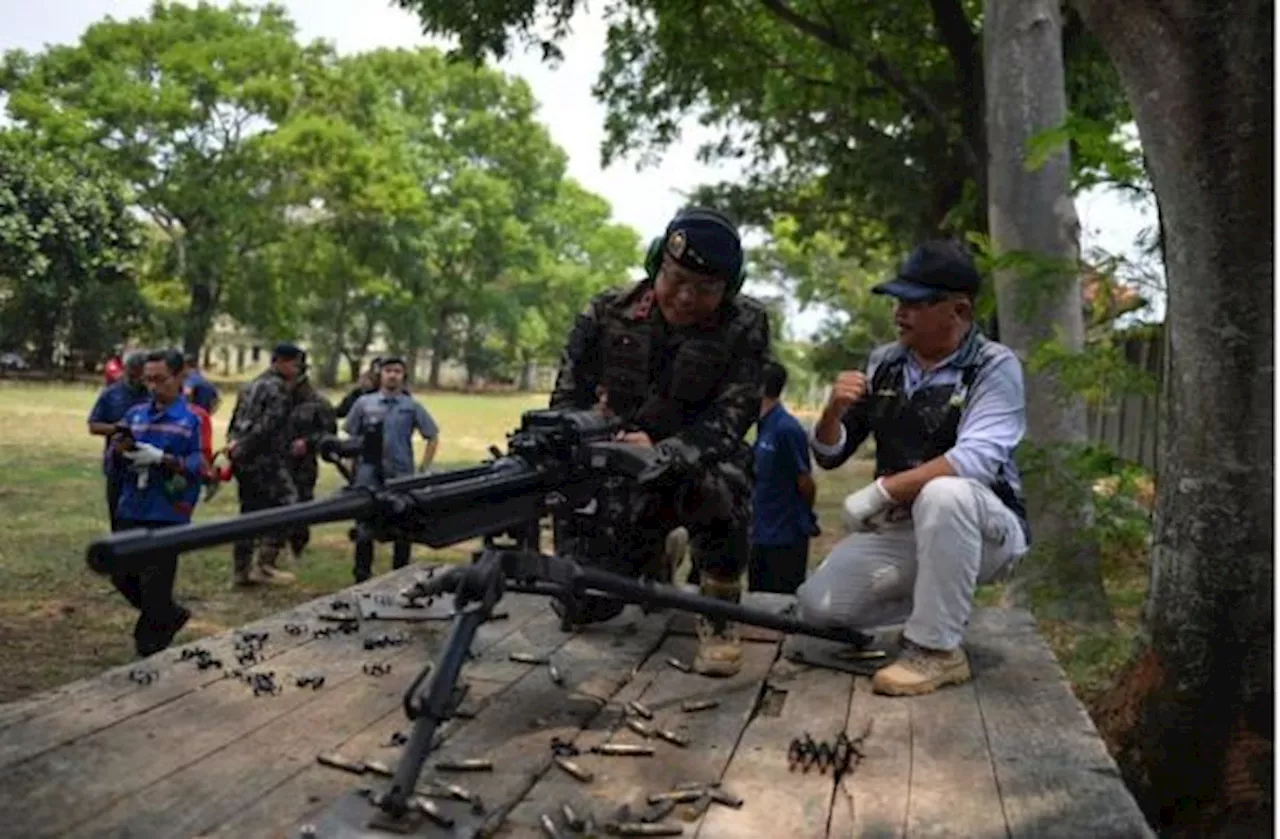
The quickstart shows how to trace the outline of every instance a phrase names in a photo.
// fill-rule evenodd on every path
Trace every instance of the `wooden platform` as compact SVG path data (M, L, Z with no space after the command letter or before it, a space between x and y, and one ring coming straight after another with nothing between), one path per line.
M1152 836L1096 732L1026 613L990 609L976 614L969 639L976 681L920 698L892 699L872 695L866 678L793 664L778 656L778 640L764 632L746 643L743 673L720 681L678 671L667 659L692 660L696 638L667 630L671 614L643 615L633 607L610 623L572 634L562 633L544 598L509 594L499 607L509 616L483 626L463 676L472 688L463 708L476 714L446 724L443 743L428 765L445 758L489 758L496 770L448 776L481 797L485 812L475 816L464 803L440 802L457 827L425 835L540 837L539 818L567 801L602 826L624 803L640 815L646 796L681 782L716 782L746 800L742 807L682 805L667 817L689 837L967 837L1133 837ZM0 835L20 837L294 837L344 791L380 782L316 764L319 752L395 765L394 733L409 731L400 700L409 682L442 645L448 623L366 622L357 633L315 638L334 597L326 597L246 628L270 633L254 672L273 672L282 692L257 697L245 682L224 675L236 665L232 633L157 655L140 666L156 675L148 685L131 680L132 665L0 709ZM787 749L796 736L833 741L839 732L864 737L862 761L837 786L828 774L788 772ZM686 748L644 738L625 727L623 707L634 699L654 711L654 724L688 736ZM583 754L573 759L596 776L589 784L575 780L552 763L551 738L573 741ZM379 578L337 596L395 593L424 569L420 565ZM647 743L657 750L654 757L605 757L587 751L603 742ZM546 667L509 661L513 651L549 656L564 675L564 687L552 684ZM365 651L364 636L409 632L409 644ZM225 665L201 670L182 651L199 646ZM717 699L715 709L684 713L683 700ZM296 676L324 675L319 689L295 686ZM365 672L372 662L391 666L382 677ZM757 596L757 605L780 606L785 599Z

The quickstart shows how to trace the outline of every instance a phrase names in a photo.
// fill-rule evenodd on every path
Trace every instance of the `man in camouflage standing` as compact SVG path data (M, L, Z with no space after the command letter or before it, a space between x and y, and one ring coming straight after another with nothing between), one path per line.
M734 602L740 601L742 573L747 562L753 456L743 438L759 415L761 370L771 353L767 313L760 303L739 293L744 278L742 246L735 225L717 211L693 208L679 213L651 245L645 261L646 279L630 287L598 294L578 318L564 351L550 406L554 409L600 409L622 420L621 441L656 449L689 468L678 487L635 494L625 515L602 514L592 523L561 525L556 549L611 571L634 575L683 551L663 543L682 525L690 532L701 595ZM732 676L741 669L741 645L731 625L699 620L699 647L693 668L706 676ZM588 599L573 622L609 620L623 609L616 600ZM591 532L593 525L618 520L603 534Z
M240 390L230 425L226 452L231 461L238 486L241 512L245 513L294 503L296 493L287 467L291 446L290 430L291 392L302 363L303 351L293 344L283 343L275 347L269 368ZM283 548L285 533L264 535L255 546L254 540L242 540L234 545L234 582L238 587L260 583L287 584L295 580L294 575L277 567L278 557ZM253 561L256 546L258 555L256 566Z
M337 434L336 416L332 404L312 386L307 371L305 353L300 371L292 392L289 437L291 441L288 465L298 502L309 501L314 498L314 491L318 478L318 447L323 436ZM288 541L295 558L299 558L309 541L311 531L305 526L301 526L290 532Z

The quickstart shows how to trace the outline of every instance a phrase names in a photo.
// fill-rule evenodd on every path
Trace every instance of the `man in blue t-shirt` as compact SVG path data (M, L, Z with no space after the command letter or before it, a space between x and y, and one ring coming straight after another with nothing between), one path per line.
M140 352L128 353L124 360L124 377L101 390L88 417L88 429L90 434L104 437L104 447L102 468L106 481L106 498L109 519L115 531L116 510L128 463L113 453L110 438L118 431L118 425L130 408L149 399L149 394L143 379L145 354Z
M220 401L220 397L218 391L203 375L198 366L198 357L194 354L186 354L184 366L182 392L187 401L204 409L210 416L214 414Z
M750 590L793 594L805 580L810 538L819 532L813 509L817 490L812 475L807 433L796 418L787 411L779 399L787 381L787 372L781 365L771 362L765 365L763 373L761 410L754 447L755 467L751 548L748 568Z
M177 350L152 351L146 358L144 377L152 399L129 408L112 443L128 466L117 511L117 529L164 528L188 523L199 496L201 467L200 422L181 395L183 358ZM174 601L173 590L178 558L176 551L147 557L112 571L112 583L140 613L134 631L137 654L143 658L165 649L190 617L190 612Z

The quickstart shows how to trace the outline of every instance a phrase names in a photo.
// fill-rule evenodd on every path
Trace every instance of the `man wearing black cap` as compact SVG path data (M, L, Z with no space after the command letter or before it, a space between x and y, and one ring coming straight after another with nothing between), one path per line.
M242 513L291 504L297 499L287 466L292 442L290 434L291 391L302 364L303 351L292 343L280 343L273 351L270 367L244 387L239 393L229 428L226 454L230 458L237 483ZM286 584L294 581L294 575L276 566L285 541L285 533L274 533L262 537L258 546L253 539L234 544L234 585L245 586L261 583ZM254 565L255 546L259 561Z
M735 225L717 211L694 209L681 211L651 245L645 261L646 278L633 286L599 294L578 318L565 348L550 405L554 409L598 409L618 416L626 428L620 439L641 446L653 446L691 466L691 476L680 489L634 499L623 517L600 511L594 521L570 520L559 525L557 549L614 571L637 575L658 565L657 578L669 577L672 554L683 553L683 547L663 549L668 535L684 525L692 536L693 559L699 569L701 594L735 602L741 598L741 574L748 554L752 453L742 438L759 416L761 368L770 356L770 334L766 312L760 303L738 293L744 279L742 246ZM706 675L731 676L741 667L741 646L731 626L701 620L695 670ZM579 622L606 620L622 611L616 601L588 600L582 613L568 617Z
M1009 348L985 338L973 323L973 304L981 280L967 252L956 243L934 240L915 249L895 277L872 290L896 299L895 319L899 340L872 351L866 371L845 371L836 378L828 404L813 430L811 443L818 465L831 470L843 464L869 435L875 439L875 481L845 499L842 517L848 534L796 593L804 619L862 629L903 624L901 657L873 677L873 690L890 695L922 694L972 678L962 643L977 584L1006 578L1026 551L1029 539L1020 479L1012 454L1026 431L1022 365Z

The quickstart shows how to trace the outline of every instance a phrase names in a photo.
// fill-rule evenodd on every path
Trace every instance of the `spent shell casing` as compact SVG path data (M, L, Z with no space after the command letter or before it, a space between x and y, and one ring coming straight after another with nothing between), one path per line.
M647 796L647 802L652 805L662 802L685 803L695 801L704 794L705 790L702 788L693 788L695 789L681 790L651 794Z
M653 736L654 732L651 727L637 719L627 719L627 726L633 731L647 738Z
M711 781L707 782L695 781L685 781L673 785L672 791L695 790L701 790L711 788L717 788L721 785L719 781Z
M557 757L553 759L559 767L576 779L584 783L588 783L592 781L594 777L593 773L583 768L577 764L563 757Z
M540 665L548 663L546 658L534 654L518 652L514 652L509 655L509 660L520 663L524 663L534 665Z
M719 701L715 700L690 700L682 703L681 707L684 712L695 712L715 708L719 706Z
M636 701L632 701L627 704L627 708L637 715L650 720L654 718L653 712L645 706Z
M363 762L351 761L337 754L322 754L317 756L317 762L324 766L339 769L357 774L363 774L366 770L366 766Z
M683 747L688 745L688 738L675 732L669 730L657 729L654 733L659 738L678 746Z
M581 831L586 823L567 801L561 805L561 809L566 825L571 829L575 831Z
M446 815L439 809L435 803L424 797L417 796L412 800L416 809L438 825L445 828L451 828L454 824L454 819Z
M667 659L667 663L674 668L686 673L692 672L692 669L690 665L673 657Z
M668 799L653 804L641 817L641 821L648 823L658 822L670 815L676 807L678 802Z
M704 791L697 800L692 803L689 814L685 818L685 820L696 820L702 818L710 807L712 800L708 791Z
M438 771L493 771L493 764L491 760L483 759L469 759L465 760L436 762L435 767Z
M394 773L392 769L380 761L372 760L364 761L365 770L374 774L385 777L392 777Z
M886 650L872 649L857 650L851 649L838 651L834 653L834 657L839 659L851 661L868 660L873 660L887 657Z
M742 797L718 787L708 789L708 793L710 797L714 802L737 809L743 806L744 800Z
M592 747L593 752L604 755L623 756L652 756L654 753L654 749L648 746L629 744L615 744L611 743Z
M625 823L606 823L605 832L611 835L624 836L678 836L683 835L683 825L670 823L623 822Z
M548 663L548 672L551 680L556 686L564 686L564 679L560 670L553 663Z
M562 839L562 835L558 829L550 816L543 813L540 817L539 822L543 832L549 839Z

